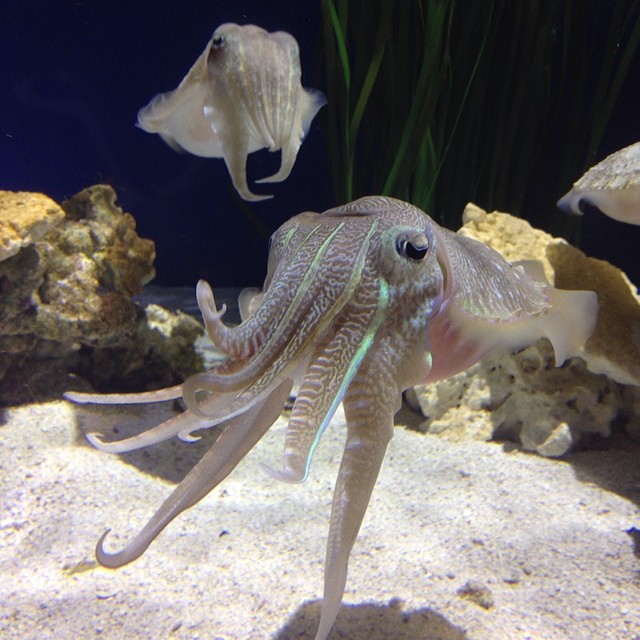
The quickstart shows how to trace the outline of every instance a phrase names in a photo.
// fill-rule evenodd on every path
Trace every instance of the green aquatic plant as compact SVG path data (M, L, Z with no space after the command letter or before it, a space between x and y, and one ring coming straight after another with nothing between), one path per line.
M485 208L507 210L560 232L569 232L555 211L555 201L595 158L620 94L639 49L640 37L640 13L634 0L606 3L594 0L515 3L502 0L460 4L450 0L322 0L323 36L328 108L325 119L336 197L345 201L371 192L403 198L433 213L447 226L458 226L463 205L472 199Z
M442 134L434 129L435 114L441 92L447 92L450 77L449 40L452 15L451 2L390 2L366 4L355 2L327 0L323 2L324 40L326 47L328 109L327 126L334 181L340 198L349 200L368 191L407 197L415 191L423 192L422 198L411 198L421 202L428 201L433 185L431 178L437 170L438 150L442 143Z

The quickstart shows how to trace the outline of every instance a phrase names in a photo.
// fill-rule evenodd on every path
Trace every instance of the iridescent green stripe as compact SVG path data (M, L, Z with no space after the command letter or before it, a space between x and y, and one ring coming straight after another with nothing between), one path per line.
M318 430L308 453L303 480L308 477L312 457L321 437L334 415L348 387L356 373L363 359L371 347L377 331L384 320L389 300L389 286L385 279L380 277L380 287L377 307L372 323L355 353L348 366L339 389Z

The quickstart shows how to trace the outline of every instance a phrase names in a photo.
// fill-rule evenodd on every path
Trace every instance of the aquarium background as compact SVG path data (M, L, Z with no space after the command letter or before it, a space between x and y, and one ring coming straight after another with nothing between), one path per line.
M579 227L566 222L552 204L571 187L571 179L561 190L556 180L560 162L574 179L609 153L640 139L640 55L636 38L640 36L640 8L636 2L531 2L518 15L509 13L509 2L471 2L463 13L445 14L455 3L422 1L387 2L228 0L189 2L39 2L27 0L0 9L0 189L41 191L60 201L95 183L110 183L117 191L120 205L136 217L139 234L156 242L157 285L192 285L203 276L217 287L259 285L264 277L269 235L288 218L304 210L323 210L353 197L384 190L384 176L376 180L375 160L401 161L388 142L402 136L405 116L396 117L393 125L381 125L364 110L354 139L360 144L349 152L343 137L364 86L383 37L388 37L384 56L401 48L418 76L424 60L405 45L417 39L434 46L432 57L436 71L445 62L458 70L469 60L477 82L464 92L465 116L458 118L455 86L466 87L463 74L425 78L427 89L438 79L451 90L450 103L429 112L430 144L444 146L457 163L440 167L438 193L425 195L425 180L418 180L418 191L407 191L408 178L390 193L425 207L439 222L459 227L460 208L468 199L489 210L496 208L526 217L535 224L579 242L586 253L612 261L640 283L640 228L621 224L596 213L587 215ZM283 30L292 33L300 44L304 86L322 89L332 102L315 119L287 181L255 188L276 196L262 203L245 203L235 193L223 161L175 153L157 137L135 127L137 111L157 93L174 89L204 48L216 26L224 22L255 23L270 31ZM562 91L556 119L545 131L546 145L535 157L520 139L535 138L535 117L548 119L526 94L533 83L534 54L553 43L571 43L566 37L570 27L587 49L562 44L559 55L540 65L547 87ZM403 74L376 77L366 109L383 103L379 96L389 96L400 114L416 98L417 88L398 86ZM592 127L579 113L583 108L595 112L612 92L606 81L624 61L627 66L615 88L617 95L594 148L589 143ZM488 55L490 39L499 35L504 47L530 43L509 75L501 71ZM281 156L262 151L248 156L249 183L276 170ZM335 21L331 24L331 9L343 23L345 44L351 64L351 96L347 102ZM499 105L509 106L509 126L501 138L489 131L481 134L483 122L502 123ZM507 45L502 33L477 29L473 39L463 37L470 21L513 34ZM425 128L420 119L405 137L419 149ZM392 21L401 9L409 18L413 40ZM363 180L348 187L345 160L350 158ZM443 43L426 30L435 24L436 10L441 12ZM435 173L428 163L409 160L428 177ZM618 11L620 38L610 27ZM478 173L491 168L491 181ZM520 95L523 100L506 103L506 98ZM531 176L526 185L517 183L521 176ZM400 168L399 177L410 175L406 168ZM611 4L611 16L601 13Z

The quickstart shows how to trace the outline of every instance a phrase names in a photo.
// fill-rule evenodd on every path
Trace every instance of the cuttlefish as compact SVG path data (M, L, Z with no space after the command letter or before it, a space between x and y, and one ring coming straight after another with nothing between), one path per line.
M557 206L567 213L582 215L585 205L595 207L604 214L613 219L630 224L640 225L640 141L610 155L590 169L573 185L572 189L557 202Z
M554 347L557 365L580 350L594 328L597 311L596 294L584 291L561 291L548 284L535 264L511 264L485 245L442 228L419 209L402 201L384 197L368 197L322 213L305 212L288 221L272 236L264 292L242 305L253 312L235 328L222 322L225 307L217 308L210 285L200 280L195 293L210 339L228 358L210 371L189 377L181 386L148 393L115 395L66 394L72 401L99 403L139 403L184 398L185 412L146 432L120 441L106 442L99 433L88 433L90 443L107 452L123 452L152 445L177 435L188 442L198 438L192 432L220 425L221 435L145 526L124 549L113 553L104 550L105 533L96 546L97 560L106 567L120 567L138 558L171 520L204 497L229 474L280 415L295 380L300 383L286 431L281 468L267 469L276 479L301 483L309 474L314 451L341 401L344 407L347 435L333 498L324 577L324 597L316 640L324 640L333 626L345 589L348 561L392 434L394 413L400 408L402 391L415 384L441 379L463 370L494 348L517 350L546 335Z
M257 181L261 183L284 181L294 166L298 151L314 117L327 100L320 91L302 88L298 43L293 36L285 32L269 32L257 26L226 23L217 28L207 46L175 91L157 95L138 114L138 125L147 132L156 133L175 150L183 150L199 156L224 158L235 188L244 200L259 201L273 196L252 194L247 182L246 171L247 155L262 148L281 152L281 167L274 175Z

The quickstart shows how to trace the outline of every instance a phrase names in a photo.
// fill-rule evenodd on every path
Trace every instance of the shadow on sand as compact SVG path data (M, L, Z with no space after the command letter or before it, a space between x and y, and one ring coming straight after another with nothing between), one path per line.
M388 604L366 603L355 605L342 605L332 632L329 636L329 640L347 639L355 640L464 640L468 638L465 631L455 626L440 614L428 608L404 611L401 600L393 599ZM304 603L274 638L274 640L313 640L319 623L321 601L317 600Z

